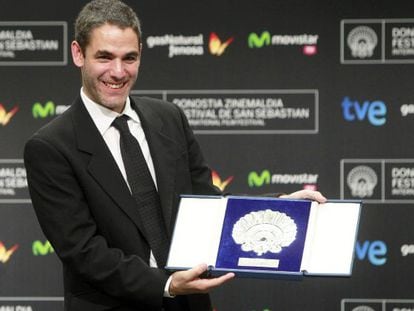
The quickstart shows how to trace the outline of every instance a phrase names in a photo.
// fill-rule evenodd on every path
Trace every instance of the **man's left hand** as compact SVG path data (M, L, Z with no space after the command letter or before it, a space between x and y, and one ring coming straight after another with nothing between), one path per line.
M279 196L279 198L298 199L308 199L319 202L320 203L324 203L328 200L318 191L308 190L304 189L306 190L300 190L292 193Z

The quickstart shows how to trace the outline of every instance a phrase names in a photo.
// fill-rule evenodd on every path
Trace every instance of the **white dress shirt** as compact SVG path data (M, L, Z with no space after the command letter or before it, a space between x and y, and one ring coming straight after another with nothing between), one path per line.
M85 106L89 114L108 147L120 170L125 181L130 189L127 179L125 167L123 163L120 147L120 136L119 132L111 123L118 117L124 114L128 116L128 126L132 135L136 138L140 146L148 167L156 188L157 188L157 184L154 166L147 141L138 115L135 110L131 107L130 99L128 96L127 98L124 110L121 114L107 108L93 101L84 93L83 88L81 88L80 95ZM149 264L152 267L158 267L156 260L151 249ZM168 290L171 280L171 276L166 284L163 296L170 297Z

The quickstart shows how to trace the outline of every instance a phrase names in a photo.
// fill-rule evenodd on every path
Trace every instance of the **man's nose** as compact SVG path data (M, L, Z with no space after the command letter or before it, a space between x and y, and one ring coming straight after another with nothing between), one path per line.
M122 79L125 75L125 69L122 61L123 60L115 59L112 61L110 75L118 79Z

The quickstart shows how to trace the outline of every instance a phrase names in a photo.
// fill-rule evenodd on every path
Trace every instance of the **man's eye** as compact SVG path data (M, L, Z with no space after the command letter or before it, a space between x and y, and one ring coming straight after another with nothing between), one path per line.
M130 57L126 57L125 60L128 62L133 62L137 60L137 57L133 56L128 56Z

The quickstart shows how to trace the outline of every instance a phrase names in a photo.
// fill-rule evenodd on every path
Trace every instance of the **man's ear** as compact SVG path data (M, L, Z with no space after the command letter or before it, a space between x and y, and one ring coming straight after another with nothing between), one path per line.
M78 42L77 41L73 41L71 44L71 49L72 57L74 64L78 67L83 67L84 63L84 56L81 48Z

